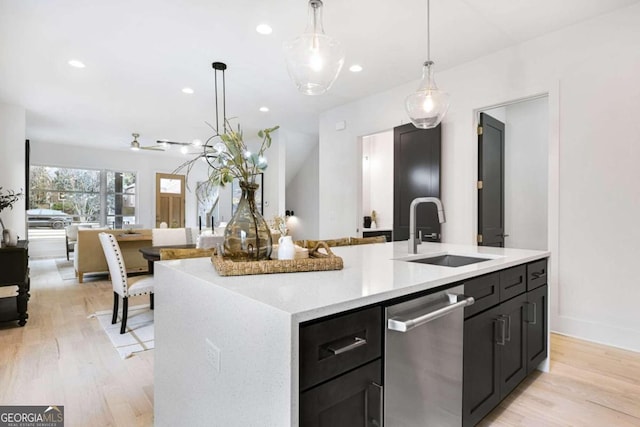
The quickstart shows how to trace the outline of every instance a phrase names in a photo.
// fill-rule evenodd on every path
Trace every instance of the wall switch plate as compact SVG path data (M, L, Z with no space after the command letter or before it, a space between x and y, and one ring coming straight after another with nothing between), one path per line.
M205 338L205 356L207 361L213 368L214 372L219 373L220 371L220 349L213 344L209 339Z
M346 122L347 121L344 120L336 122L335 126L335 130L337 131L341 131L346 129Z

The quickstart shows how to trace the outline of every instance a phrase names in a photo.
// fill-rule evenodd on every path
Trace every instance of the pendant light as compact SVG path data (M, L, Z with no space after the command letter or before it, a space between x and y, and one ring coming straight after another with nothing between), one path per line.
M308 24L304 33L294 39L284 43L283 48L288 72L299 91L307 95L319 95L327 92L336 79L344 63L345 51L340 41L324 34L322 19L322 10L323 4L321 0L309 0Z
M416 127L424 129L434 128L441 122L449 107L449 95L445 92L438 89L433 76L433 67L434 63L430 58L430 0L427 0L427 60L423 65L423 70L422 79L416 92L412 93L406 98L405 107L411 121Z

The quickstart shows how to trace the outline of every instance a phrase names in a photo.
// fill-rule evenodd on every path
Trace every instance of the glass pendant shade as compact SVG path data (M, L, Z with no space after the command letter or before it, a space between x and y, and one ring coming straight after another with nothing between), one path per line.
M337 78L343 66L345 57L345 50L341 42L329 36L325 35L322 22L322 0L309 0L309 23L304 33L294 39L284 43L283 48L288 72L299 91L307 95L319 95L327 92Z
M406 110L411 121L417 128L428 129L436 127L442 120L448 109L450 103L448 94L438 89L433 76L433 62L429 61L424 63L422 80L416 92L412 93L407 97L405 102Z

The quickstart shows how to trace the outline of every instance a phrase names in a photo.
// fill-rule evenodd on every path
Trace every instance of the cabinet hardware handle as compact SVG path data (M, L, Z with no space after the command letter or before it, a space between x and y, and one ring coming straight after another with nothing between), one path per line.
M327 348L333 355L337 355L345 353L353 350L359 347L367 344L367 340L363 338L358 337L354 337L354 341L348 344L341 347L335 348L332 346L328 346Z
M537 315L536 304L534 301L533 303L527 302L527 322L531 324L531 325L535 325L537 322Z
M506 327L506 320L503 316L499 318L495 319L495 324L499 326L499 337L496 342L497 346L498 345L504 346L506 342L505 343Z
M539 272L532 272L531 274L534 279L538 279L545 274L545 271L543 270Z
M506 328L506 336L505 340L508 342L510 342L511 336L511 315L505 315L507 316L503 316L506 320L507 323Z
M366 427L383 427L383 387L375 382L371 382L367 387L365 392L366 396L365 401L365 413Z
M388 319L387 327L390 330L401 332L406 332L416 327L421 326L431 321L444 316L460 308L472 305L475 301L473 297L467 297L463 295L455 295L451 294L450 297L456 301L459 297L465 298L460 301L455 302L439 309L431 311L409 320L402 320L395 318Z

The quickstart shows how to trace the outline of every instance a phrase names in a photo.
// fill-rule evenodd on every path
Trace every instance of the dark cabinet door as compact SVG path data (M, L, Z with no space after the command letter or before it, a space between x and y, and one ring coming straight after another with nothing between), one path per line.
M405 240L409 239L409 209L412 200L419 197L440 197L440 166L441 144L441 126L431 129L419 129L410 124L394 128L394 222L393 237L394 241ZM417 230L416 237L421 230L424 241L440 241L440 225L438 221L436 205L430 203L418 205L416 217Z
M499 324L500 305L467 319L464 324L463 394L463 426L474 426L500 402L500 385L499 348L496 341L499 332L498 328Z
M547 356L547 332L548 328L547 321L547 311L548 303L547 286L545 285L527 293L526 314L527 336L527 374L531 373Z
M366 365L302 393L300 397L300 427L373 427L382 425L382 389L381 385L382 369L380 359Z
M501 329L498 342L500 362L500 388L501 400L507 395L526 377L527 345L527 325L525 321L525 313L527 298L526 293L521 295L503 303L499 306L500 310L500 315L498 319L499 325Z

